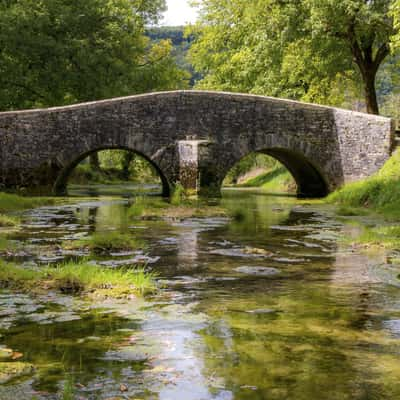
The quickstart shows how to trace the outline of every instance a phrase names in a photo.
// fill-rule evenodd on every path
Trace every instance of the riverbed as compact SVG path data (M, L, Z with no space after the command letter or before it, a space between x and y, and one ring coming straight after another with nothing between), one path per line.
M49 206L24 212L22 228L12 234L12 239L23 244L23 250L11 257L11 261L38 266L74 259L88 259L88 254L63 250L61 243L80 239L95 232L118 231L130 234L148 243L148 248L142 254L114 253L88 260L114 269L137 256L150 270L158 273L158 291L143 298L87 300L50 291L42 296L0 290L0 345L22 355L20 359L36 367L33 373L0 386L0 399L107 399L180 400L292 400L400 399L400 289L397 283L397 268L383 250L367 253L342 240L354 233L360 224L369 222L356 217L338 218L331 207L319 203L299 201L290 197L234 190L225 191L221 204L231 216L159 220L128 219L127 211L132 199L91 191L92 198L79 197L86 193L79 189L65 205Z

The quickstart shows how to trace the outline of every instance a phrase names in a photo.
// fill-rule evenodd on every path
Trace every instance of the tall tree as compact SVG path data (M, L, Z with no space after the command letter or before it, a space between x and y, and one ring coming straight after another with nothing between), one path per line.
M185 76L176 66L170 54L172 48L170 42L165 40L152 46L144 34L145 25L156 22L165 5L164 0L0 0L0 110L70 104L74 102L94 100L146 91L178 88L185 85Z
M379 113L375 84L378 70L390 52L390 38L396 30L390 10L393 0L259 0L250 3L245 0L204 0L199 23L191 30L198 37L191 49L191 59L196 68L207 75L201 86L251 92L333 104L343 103L347 92L352 88L356 91L362 84L367 112Z

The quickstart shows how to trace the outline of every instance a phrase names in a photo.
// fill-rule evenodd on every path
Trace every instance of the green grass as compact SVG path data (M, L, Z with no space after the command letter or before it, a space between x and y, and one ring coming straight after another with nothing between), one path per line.
M147 271L143 268L132 267L128 269L110 269L95 265L85 262L60 264L54 267L49 267L34 270L0 260L0 287L30 290L38 290L42 288L46 290L53 288L65 293L76 294L87 292L99 291L112 297L118 297L125 294L134 293L142 294L156 290L156 285L155 280L156 274Z
M276 167L267 172L248 180L244 183L236 186L241 187L253 187L262 188L263 191L274 192L284 192L291 191L295 186L294 180L289 172L285 167L281 166L276 166Z
M400 220L400 148L392 156L378 173L364 180L347 185L338 191L332 194L328 197L327 201L342 206L356 208L366 208L379 213L391 219Z
M8 239L6 235L0 235L0 252L14 250L16 246L14 242L12 242Z
M54 286L61 291L68 292L77 293L100 289L123 293L133 292L144 293L154 290L156 286L154 279L156 275L154 273L146 272L143 268L121 269L109 269L85 262L77 263L73 263L61 264L55 267L47 267L43 272L47 278L54 282Z
M31 269L27 269L17 265L0 260L0 287L5 288L24 288L31 287L33 283L40 278L40 272Z
M364 228L361 234L357 238L352 240L348 239L345 241L349 241L369 247L377 247L375 246L383 247L389 249L400 249L400 226L393 225L384 226L371 228Z
M14 227L20 224L20 220L18 217L5 215L4 214L0 214L0 227Z
M33 208L38 207L45 205L50 205L55 204L55 199L46 197L25 197L14 194L0 192L0 213L15 211Z
M359 207L355 207L343 206L343 205L338 208L337 207L336 213L341 216L363 216L368 215L368 210Z
M130 235L117 232L97 232L87 239L66 243L64 247L71 248L81 248L83 247L89 249L92 254L103 254L112 251L118 251L131 250L144 249L146 246L143 241Z
M141 219L154 218L182 219L185 218L220 216L226 216L226 213L224 209L215 205L211 206L204 201L197 199L182 199L172 204L164 200L147 197L143 197L141 198L137 198L134 203L128 210L128 216L131 218L137 218Z
M170 201L171 205L176 206L178 206L182 204L182 203L185 199L186 198L185 191L184 187L179 183L178 183L173 186L170 198Z

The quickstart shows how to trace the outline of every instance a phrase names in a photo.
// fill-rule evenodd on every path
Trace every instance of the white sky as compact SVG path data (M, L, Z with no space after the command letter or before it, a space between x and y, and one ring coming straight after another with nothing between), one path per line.
M186 24L194 22L196 19L197 14L197 10L191 7L188 0L167 0L168 11L165 14L164 18L161 22L161 25L172 26L186 25Z

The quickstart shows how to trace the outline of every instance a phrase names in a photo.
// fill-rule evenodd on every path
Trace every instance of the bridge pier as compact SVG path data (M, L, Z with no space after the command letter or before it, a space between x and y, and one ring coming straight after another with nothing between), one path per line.
M183 187L187 195L192 196L220 197L220 183L216 180L216 176L213 172L213 165L215 165L215 161L212 156L212 142L208 140L189 139L179 141L177 147L179 163L179 182Z

